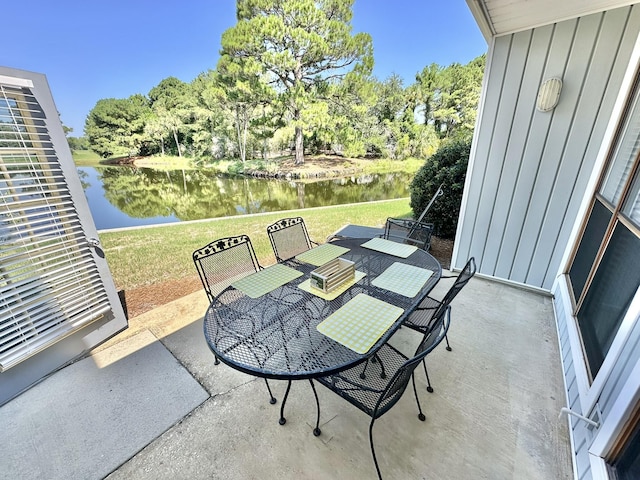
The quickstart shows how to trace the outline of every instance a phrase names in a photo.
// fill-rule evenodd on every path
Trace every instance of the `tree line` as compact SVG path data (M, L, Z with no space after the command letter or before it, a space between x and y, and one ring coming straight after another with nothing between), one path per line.
M203 73L188 83L173 77L165 78L146 94L136 94L124 99L111 98L99 100L88 115L85 124L85 137L91 149L103 157L161 155L186 156L205 160L214 158L263 158L295 152L296 163L304 163L304 153L332 152L351 157L373 156L398 159L431 156L443 143L472 136L485 62L484 54L465 65L456 63L446 66L431 63L416 74L415 82L405 88L402 78L395 74L381 81L372 76L373 50L371 37L365 33L351 34L352 0L237 0L237 24L223 33L219 60L215 68Z

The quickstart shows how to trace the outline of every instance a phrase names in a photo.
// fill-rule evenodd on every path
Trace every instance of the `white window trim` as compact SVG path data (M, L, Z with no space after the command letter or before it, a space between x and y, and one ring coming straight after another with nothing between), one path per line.
M589 453L589 457L591 469L592 478L595 480L609 480L610 478L606 463L603 458Z
M4 75L0 75L0 83L21 87L33 88L34 86L33 81L29 79Z
M587 367L587 360L584 355L577 320L572 314L573 310L570 300L568 278L564 272L568 271L574 246L580 237L583 222L589 212L590 205L595 194L601 174L606 164L608 153L634 84L640 63L640 34L636 40L614 107L597 156L591 176L585 190L585 194L577 214L576 219L567 243L567 247L560 263L561 267L556 281L561 288L562 297L568 317L567 325L581 406L583 415L589 416L595 407L604 385L609 377L635 323L638 319L631 306L626 314L602 365L593 383L590 382ZM632 306L637 304L639 295L637 291Z
M609 415L605 418L592 443L589 449L590 459L594 479L609 479L606 463L603 457L607 456L626 424L633 412L635 406L640 400L640 358L636 363L628 378L610 410ZM640 302L640 293L633 299L637 314L640 316L640 312L637 312ZM640 320L636 317L636 321Z

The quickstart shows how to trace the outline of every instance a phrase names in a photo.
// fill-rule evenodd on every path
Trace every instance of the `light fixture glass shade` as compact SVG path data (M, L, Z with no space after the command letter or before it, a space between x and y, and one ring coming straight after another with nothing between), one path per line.
M550 78L543 82L539 89L536 106L539 111L546 112L551 111L558 103L562 87L562 80L559 78Z

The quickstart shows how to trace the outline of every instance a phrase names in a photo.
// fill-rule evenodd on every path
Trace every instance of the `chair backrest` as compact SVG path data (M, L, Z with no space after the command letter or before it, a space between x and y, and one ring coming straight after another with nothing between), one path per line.
M413 357L404 362L402 366L398 369L380 397L373 411L373 417L377 418L388 411L402 396L416 367L444 338L448 330L450 322L450 307L440 309L437 316L419 344Z
M465 266L460 273L452 286L443 298L441 303L446 306L450 304L451 302L456 296L460 291L469 281L476 273L476 266L474 257L470 257L468 261Z
M291 258L311 248L311 242L302 216L282 219L267 227L267 232L277 261L280 262Z
M409 219L391 218L387 218L385 225L385 230L383 238L401 243L411 244L425 250L429 249L433 228L433 224L424 223Z
M256 271L261 268L257 260L251 241L247 235L242 235L233 237L220 238L193 252L192 257L206 293L210 301L234 281Z

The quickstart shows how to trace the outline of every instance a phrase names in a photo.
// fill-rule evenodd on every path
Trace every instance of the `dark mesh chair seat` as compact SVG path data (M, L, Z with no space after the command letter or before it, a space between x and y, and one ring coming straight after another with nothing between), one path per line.
M384 414L392 405L393 396L388 396L378 403L389 382L389 376L399 371L408 358L391 345L385 344L376 354L376 362L369 362L364 378L362 378L362 368L354 368L326 378L330 379L328 385L324 377L318 381L372 417L377 418Z
M449 306L438 308L430 330L426 332L413 357L409 358L387 343L376 352L376 362L370 362L365 376L360 365L331 376L324 377L317 379L320 383L371 417L371 422L369 428L369 437L371 450L378 477L382 479L376 456L373 441L373 427L375 420L387 412L400 400L411 378L419 413L418 418L424 422L425 417L422 411L417 392L413 373L416 367L440 342L446 334L449 324Z
M431 237L435 226L431 223L424 223L410 219L392 218L387 218L383 238L401 243L413 245L426 251L430 248Z
M411 329L419 332L423 334L430 329L439 308L446 307L450 305L453 300L462 289L476 273L476 266L474 257L471 257L466 264L456 279L453 285L445 295L441 301L428 296L424 299L418 307L404 320L403 325ZM423 362L424 371L427 378L427 390L432 393L433 391L427 371L425 362ZM448 337L445 334L445 338L448 352L452 350L449 343Z
M282 219L267 227L267 231L277 262L281 262L291 258L312 248L312 245L318 245L317 243L310 240L304 221L301 217L294 217Z
M262 269L258 261L250 239L246 234L218 239L193 252L192 257L205 291L210 302L226 288L236 280ZM270 396L270 403L274 404L276 400L272 393L267 380L264 379ZM214 362L217 366L220 362L218 358L214 353Z

